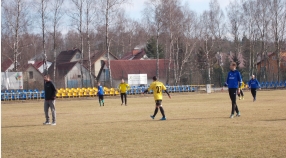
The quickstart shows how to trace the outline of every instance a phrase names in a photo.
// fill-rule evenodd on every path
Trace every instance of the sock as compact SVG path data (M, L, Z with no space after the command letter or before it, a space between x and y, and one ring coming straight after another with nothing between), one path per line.
M163 117L165 118L165 115L163 107L160 107L160 111Z
M103 105L104 107L104 100L102 100Z
M153 117L155 117L158 111L158 108L156 106Z

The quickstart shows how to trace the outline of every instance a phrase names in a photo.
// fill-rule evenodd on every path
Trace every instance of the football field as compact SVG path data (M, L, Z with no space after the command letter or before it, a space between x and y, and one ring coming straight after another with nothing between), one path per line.
M229 118L231 107L231 102L226 92L208 94L190 93L171 93L173 99L169 99L164 93L163 105L167 119L166 121L160 121L161 115L160 110L154 120L149 117L154 111L155 103L151 94L145 95L128 96L128 106L121 106L121 101L119 96L105 98L105 106L100 108L97 98L77 99L58 99L56 102L57 122L56 126L42 124L45 120L43 108L43 101L30 101L22 103L2 103L1 111L1 138L2 158L9 157L120 157L176 157L180 158L223 157L278 157L282 158L286 156L286 90L278 90L274 91L257 91L257 101L253 103L250 91L245 91L245 100L236 100L242 117Z

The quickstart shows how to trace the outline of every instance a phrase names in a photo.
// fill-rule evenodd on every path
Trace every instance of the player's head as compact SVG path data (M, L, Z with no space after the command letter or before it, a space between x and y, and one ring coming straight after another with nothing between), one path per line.
M100 82L98 82L98 86L100 86Z
M252 75L252 79L255 79L255 75Z
M153 78L153 81L157 81L157 77L155 75Z
M124 83L124 79L123 80L122 78L121 83Z
M50 76L47 74L44 75L44 80L47 81L51 80L50 79Z
M236 62L231 62L230 65L230 69L234 71L235 70L237 66Z

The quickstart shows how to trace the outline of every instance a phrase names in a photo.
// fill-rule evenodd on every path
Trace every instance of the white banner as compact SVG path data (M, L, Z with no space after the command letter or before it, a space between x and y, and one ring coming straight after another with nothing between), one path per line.
M23 89L23 76L22 72L1 72L1 90L16 89Z
M146 85L147 83L147 74L128 74L128 84L133 85Z

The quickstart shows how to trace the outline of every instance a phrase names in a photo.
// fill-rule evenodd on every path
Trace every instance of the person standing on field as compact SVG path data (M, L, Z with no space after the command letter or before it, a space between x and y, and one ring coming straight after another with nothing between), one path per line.
M149 91L153 90L154 99L156 104L155 110L153 115L150 115L151 118L154 119L158 111L159 108L162 115L162 118L159 120L166 120L166 118L163 107L162 106L162 100L163 96L162 91L164 90L166 92L170 99L171 99L171 97L166 88L162 82L157 81L157 77L155 75L153 78L153 81L148 89L143 92L143 94L148 92Z
M240 93L238 95L240 101L241 99L244 100L244 95L243 90L242 90L245 84L244 83L243 81L241 85L239 88Z
M240 87L242 82L242 78L240 73L237 69L236 71L236 66L237 66L235 62L232 62L230 65L230 70L227 77L227 82L226 80L225 86L228 86L229 94L232 104L232 106L230 118L233 118L234 116L234 114L235 110L237 114L236 116L239 117L240 115L240 114L236 101L236 94L240 94L239 87Z
M54 84L53 83L50 79L49 75L47 73L44 77L44 88L45 94L44 109L46 121L42 124L45 125L56 125L56 114L55 103L56 95L57 91ZM52 115L52 124L50 123L49 114L49 108L51 109Z
M126 95L127 92L130 88L129 84L125 83L124 79L122 79L121 82L118 87L119 87L121 98L122 104L121 104L122 106L124 102L126 107L127 105L127 93ZM124 96L124 101L123 99Z
M100 106L104 106L104 90L99 81L98 83L98 90L97 94L99 99L99 102Z
M255 79L255 75L252 75L252 77L248 83L248 87L251 89L251 93L253 97L253 102L256 101L256 93L258 88L261 89L260 86L260 85L257 79Z

